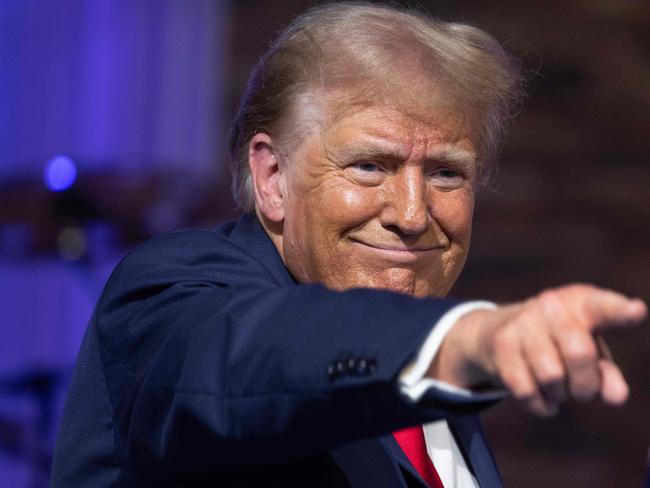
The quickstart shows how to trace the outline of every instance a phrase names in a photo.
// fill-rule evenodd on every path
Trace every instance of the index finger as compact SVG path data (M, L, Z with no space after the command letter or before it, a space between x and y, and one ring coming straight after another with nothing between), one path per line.
M591 329L620 325L628 325L640 322L647 316L647 306L642 300L637 298L631 299L619 293L613 291L600 289L595 289L585 295L583 305L583 312Z

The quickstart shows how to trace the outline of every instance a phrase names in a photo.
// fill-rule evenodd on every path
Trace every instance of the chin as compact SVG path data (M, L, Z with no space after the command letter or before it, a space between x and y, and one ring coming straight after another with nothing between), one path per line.
M338 279L335 286L330 286L330 288L341 290L353 288L369 288L386 290L422 298L436 296L441 297L446 295L452 285L440 277L422 276L412 269L404 268L391 268L373 273L361 273L356 276L343 276Z

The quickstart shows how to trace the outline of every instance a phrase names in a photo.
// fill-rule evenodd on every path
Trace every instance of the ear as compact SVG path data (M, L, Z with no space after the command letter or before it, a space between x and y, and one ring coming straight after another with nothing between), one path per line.
M261 132L254 135L249 144L249 153L248 157L255 197L256 206L263 215L272 222L279 223L284 220L285 214L284 186L282 180L282 170L280 166L279 155L274 147L274 143L268 134Z

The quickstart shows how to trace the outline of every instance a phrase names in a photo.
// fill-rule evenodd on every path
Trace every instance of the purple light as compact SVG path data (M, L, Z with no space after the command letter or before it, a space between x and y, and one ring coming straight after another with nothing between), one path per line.
M58 192L67 189L75 182L77 175L77 170L75 164L72 159L64 155L59 155L52 158L46 165L44 169L44 180L47 187L52 191Z

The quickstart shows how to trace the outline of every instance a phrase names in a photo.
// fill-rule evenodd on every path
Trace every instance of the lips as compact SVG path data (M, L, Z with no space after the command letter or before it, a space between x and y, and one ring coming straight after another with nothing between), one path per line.
M438 245L425 245L407 246L402 243L388 243L376 242L368 240L355 238L349 238L354 243L376 251L381 253L410 256L414 256L442 248Z
M389 251L402 252L424 252L429 251L435 249L435 247L427 247L429 248L421 247L401 247L389 244L378 244L368 243L361 241L355 241L361 244L381 250Z

